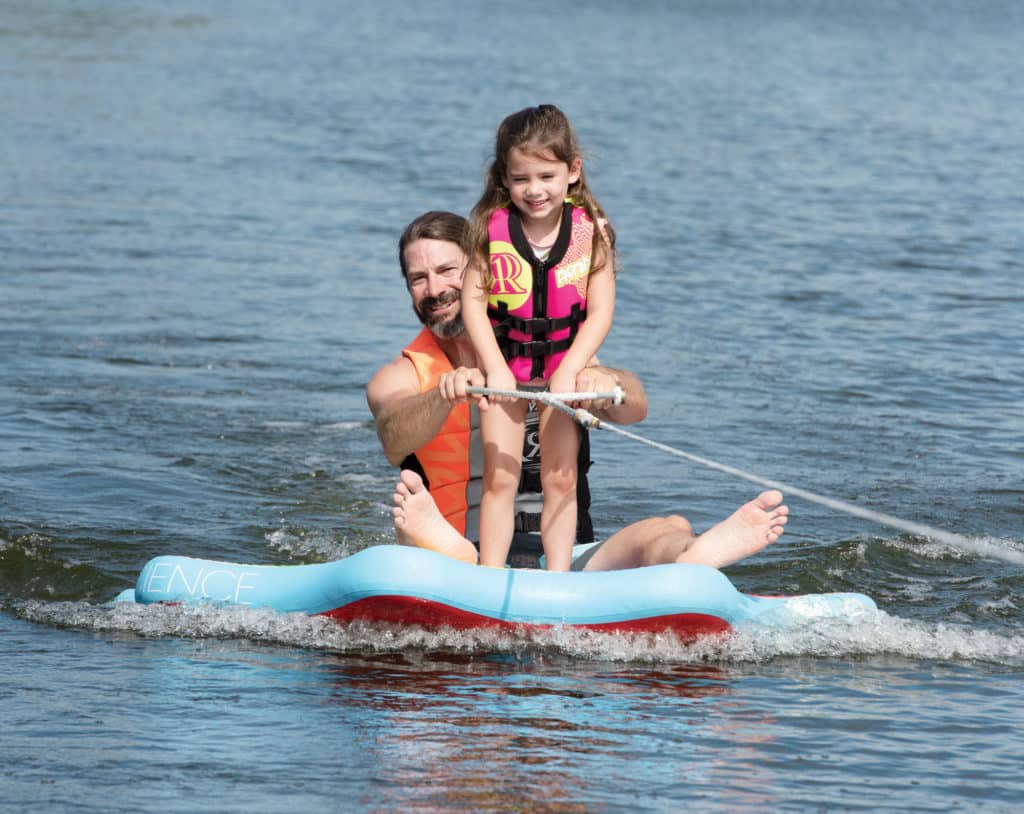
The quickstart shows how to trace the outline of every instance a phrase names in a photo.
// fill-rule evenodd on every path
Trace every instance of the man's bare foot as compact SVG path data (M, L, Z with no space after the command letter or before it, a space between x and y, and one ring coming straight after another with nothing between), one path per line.
M722 568L754 554L778 540L788 519L788 507L780 504L784 496L778 490L765 491L735 511L732 515L697 537L693 544L676 561L702 564L717 568Z
M402 470L393 499L396 507L392 510L397 539L400 544L424 548L473 564L477 562L477 549L455 529L442 515L419 475L411 470Z

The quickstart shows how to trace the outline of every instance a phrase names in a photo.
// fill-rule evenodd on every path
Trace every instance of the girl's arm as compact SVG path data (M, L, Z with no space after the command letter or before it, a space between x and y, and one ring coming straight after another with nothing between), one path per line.
M515 380L502 354L495 337L493 328L487 316L487 307L488 295L481 285L482 279L482 271L476 263L470 263L466 270L463 280L461 296L463 321L468 335L476 352L478 365L482 368L487 380L487 386L502 389L515 389ZM501 398L492 398L491 401L501 401Z
M572 392L577 376L596 354L611 328L615 302L615 290L614 273L609 263L601 268L591 273L588 281L586 318L580 326L571 346L562 359L551 380L550 386L551 392Z

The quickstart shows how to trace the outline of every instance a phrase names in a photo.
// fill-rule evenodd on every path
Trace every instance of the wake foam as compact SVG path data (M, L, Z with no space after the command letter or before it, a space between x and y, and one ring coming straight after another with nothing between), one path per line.
M31 600L18 603L12 610L28 621L68 628L133 635L150 638L234 639L346 653L380 654L416 650L482 655L496 653L561 655L579 659L650 664L725 663L765 663L776 659L798 657L837 659L897 656L918 660L983 662L1017 667L1024 666L1024 635L1000 633L957 624L924 622L898 618L879 610L869 610L847 619L821 618L813 614L782 629L750 623L739 627L730 635L704 637L686 644L671 634L609 634L558 626L547 629L486 630L462 631L363 623L339 624L327 618L298 613L284 614L271 610L212 605L138 605L130 603L96 605L85 602L44 602Z

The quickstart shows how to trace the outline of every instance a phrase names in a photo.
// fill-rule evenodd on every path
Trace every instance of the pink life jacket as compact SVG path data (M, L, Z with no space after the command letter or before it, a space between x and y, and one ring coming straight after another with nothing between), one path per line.
M593 223L584 210L566 201L563 208L560 230L547 259L543 261L536 258L525 235L518 212L512 207L498 209L492 215L488 225L490 268L493 280L488 302L488 314L500 347L515 378L521 382L550 378L574 339L580 323L584 321L588 278L591 266Z

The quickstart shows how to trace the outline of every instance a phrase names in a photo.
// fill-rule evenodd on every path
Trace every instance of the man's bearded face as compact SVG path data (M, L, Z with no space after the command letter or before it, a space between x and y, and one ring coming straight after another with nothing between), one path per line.
M454 338L464 333L464 325L461 313L461 291L454 289L450 289L443 292L437 297L425 297L418 302L414 304L414 309L421 323L430 329L435 336L442 339ZM441 313L434 313L444 309L454 303L454 309Z

